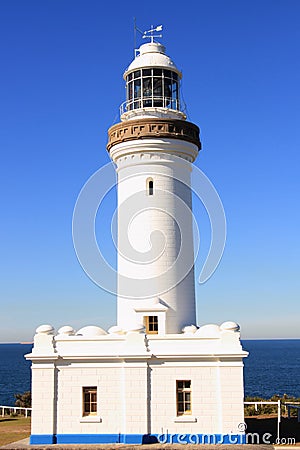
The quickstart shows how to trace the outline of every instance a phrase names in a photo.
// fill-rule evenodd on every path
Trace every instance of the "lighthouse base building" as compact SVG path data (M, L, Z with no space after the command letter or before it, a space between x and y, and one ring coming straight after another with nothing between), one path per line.
M86 326L77 331L70 326L63 326L56 333L51 325L41 325L36 331L32 353L26 356L32 363L32 417L31 444L125 443L136 444L157 442L164 443L184 443L239 444L245 442L243 391L243 358L248 355L241 347L239 326L234 322L197 326L194 278L194 256L191 173L200 148L199 127L187 121L180 100L180 85L181 73L165 52L164 46L154 41L151 29L151 42L143 45L124 74L126 85L126 101L121 110L121 122L110 128L107 148L117 173L118 183L118 290L117 294L118 312L117 324L106 331L98 326Z
M153 442L172 443L244 443L243 372L243 358L248 354L242 350L238 326L230 321L220 325L205 325L196 331L192 328L181 334L167 335L149 335L137 330L124 335L106 334L99 327L86 327L74 336L71 327L63 327L56 336L50 326L41 326L34 338L34 347L30 358L32 362L32 419L31 444L72 443L128 443L137 444Z

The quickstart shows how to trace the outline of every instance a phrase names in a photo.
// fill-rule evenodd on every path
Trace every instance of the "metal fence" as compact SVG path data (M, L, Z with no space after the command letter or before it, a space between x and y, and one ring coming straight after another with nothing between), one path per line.
M244 405L254 405L256 411L258 410L258 406L266 405L270 405L272 404L277 405L277 439L279 442L280 438L280 432L281 412L281 401L279 400L277 401L262 401L244 402Z
M12 406L0 405L0 413L3 418L6 415L17 414L19 411L22 415L22 412L24 412L25 417L31 416L31 414L32 408L28 408Z

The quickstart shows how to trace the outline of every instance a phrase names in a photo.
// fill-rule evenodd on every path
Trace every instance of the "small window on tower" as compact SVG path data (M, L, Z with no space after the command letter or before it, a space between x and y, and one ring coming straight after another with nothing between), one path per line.
M154 186L153 181L152 179L148 179L147 182L147 191L148 195L151 195L152 197L154 190Z
M83 392L83 416L97 415L97 387L84 387L82 388Z
M145 316L144 319L144 324L146 328L146 333L149 334L158 334L158 316Z

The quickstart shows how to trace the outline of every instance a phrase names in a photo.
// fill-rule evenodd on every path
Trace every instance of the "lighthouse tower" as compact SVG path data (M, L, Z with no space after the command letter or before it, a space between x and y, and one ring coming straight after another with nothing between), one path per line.
M186 120L180 99L180 89L181 73L171 59L166 55L164 46L154 41L151 35L151 42L142 45L133 61L124 74L126 85L126 101L121 107L121 122L109 128L109 141L107 147L111 158L115 164L118 178L118 325L123 329L130 329L141 324L145 326L148 332L160 334L181 333L184 326L196 324L196 310L195 306L192 201L190 182L192 164L195 160L201 147L199 136L199 128Z
M109 128L107 149L116 168L118 180L118 206L117 210L118 230L118 322L106 331L98 325L85 324L77 331L70 325L61 326L57 331L49 323L36 328L32 353L25 356L32 362L32 399L31 444L139 444L152 442L185 444L192 443L214 444L245 443L243 392L243 358L248 355L241 347L239 325L227 320L221 324L196 325L194 274L193 218L191 192L191 173L193 164L201 147L198 127L187 121L179 98L181 73L165 52L165 47L151 38L151 42L142 45L124 75L126 83L126 101L121 108L121 122Z

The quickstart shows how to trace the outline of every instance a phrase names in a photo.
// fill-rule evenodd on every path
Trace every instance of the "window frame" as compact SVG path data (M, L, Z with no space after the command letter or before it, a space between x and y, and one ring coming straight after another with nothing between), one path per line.
M155 315L144 316L144 324L146 328L146 334L158 334L158 317L159 316ZM153 329L150 329L151 328Z
M192 397L191 380L185 380L187 379L183 380L176 380L176 407L177 417L188 416L192 415ZM182 386L178 385L182 382ZM189 405L189 409L188 409L186 405ZM180 408L179 405L183 405Z
M93 417L97 416L98 412L98 397L97 386L83 386L82 389L82 416L85 417ZM91 396L95 395L96 393L96 397L94 401ZM86 399L86 395L89 395L89 400L87 401ZM91 405L95 405L95 408L93 406ZM96 410L94 412L93 409L95 409ZM86 406L89 405L88 407Z

